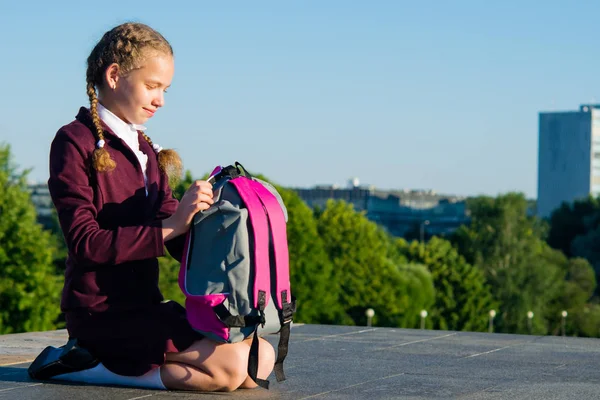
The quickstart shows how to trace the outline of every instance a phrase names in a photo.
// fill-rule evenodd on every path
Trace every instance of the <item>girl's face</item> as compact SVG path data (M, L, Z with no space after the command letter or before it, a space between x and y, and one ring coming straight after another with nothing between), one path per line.
M174 61L171 55L156 55L146 59L142 66L122 75L116 70L111 73L111 66L107 71L107 83L101 100L104 106L124 121L133 124L144 124L161 107L165 104L164 94L171 83L174 72Z

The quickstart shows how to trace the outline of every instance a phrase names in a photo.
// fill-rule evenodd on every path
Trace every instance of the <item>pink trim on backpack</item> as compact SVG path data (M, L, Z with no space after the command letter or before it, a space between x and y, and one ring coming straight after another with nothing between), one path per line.
M267 216L257 195L250 185L250 180L243 176L230 180L230 181L236 188L248 211L249 220L253 230L254 241L255 273L254 292L253 290L254 302L254 307L259 309L259 291L265 292L265 302L264 307L266 308L270 295L270 271L269 248L269 236Z
M215 306L224 302L226 298L227 294L220 294L203 295L199 296L188 296L185 301L187 317L191 327L199 331L210 332L218 336L228 342L230 333L228 326L219 319L213 308Z
M277 296L275 296L280 309L284 308L283 307L281 292L287 291L287 301L291 303L291 296L289 270L289 253L287 241L286 223L284 214L280 204L276 197L266 188L261 183L254 181L250 181L250 185L257 194L267 211L271 230L271 235L275 259L276 271L276 290Z

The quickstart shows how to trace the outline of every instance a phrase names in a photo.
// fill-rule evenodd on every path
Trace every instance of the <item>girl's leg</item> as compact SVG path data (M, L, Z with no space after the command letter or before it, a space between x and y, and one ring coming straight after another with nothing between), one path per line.
M188 349L179 353L166 353L166 363L160 368L162 382L168 389L185 390L218 391L232 391L240 387L255 387L254 382L248 377L247 369L251 338L239 343L229 344L221 344L206 338L192 344ZM264 339L260 339L258 377L265 380L273 369L275 358L274 348Z
M276 357L275 352L273 348L270 343L265 340L261 338L259 345L259 364L257 373L257 377L261 379L265 379L269 376L273 369L275 362ZM239 388L246 389L250 389L255 388L258 386L246 373L246 378ZM246 342L250 347L251 341ZM247 358L246 360L246 369L247 367Z

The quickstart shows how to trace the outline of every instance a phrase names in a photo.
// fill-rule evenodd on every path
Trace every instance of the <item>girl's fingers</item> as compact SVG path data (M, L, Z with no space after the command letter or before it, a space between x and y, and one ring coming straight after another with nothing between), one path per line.
M214 202L214 200L212 198L212 196L210 196L204 193L200 193L197 197L196 202L204 202L209 204L213 204Z

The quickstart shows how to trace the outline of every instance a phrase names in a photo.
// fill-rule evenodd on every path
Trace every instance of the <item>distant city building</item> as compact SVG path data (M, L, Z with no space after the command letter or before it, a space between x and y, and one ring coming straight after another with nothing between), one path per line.
M382 225L394 236L403 237L410 233L414 234L421 231L425 236L443 236L453 233L459 226L470 223L466 206L466 199L462 197L441 195L431 191L421 191L413 190L400 192L396 191L374 191L368 202L367 215L369 219Z
M569 203L592 195L597 196L600 192L600 105L581 105L578 111L550 112L539 112L538 179L538 191L537 208L538 216L545 218L550 216L552 212L564 202Z
M54 207L50 195L48 187L46 183L33 183L28 186L32 201L36 209L38 222L46 228L50 228L52 225L52 213Z
M358 187L348 188L341 188L334 186L317 186L314 188L298 188L294 189L299 195L310 207L315 208L315 207L324 208L328 200L332 199L337 200L343 200L349 203L352 203L355 209L359 211L368 210L369 200L373 192L373 189L362 188Z
M371 220L381 225L391 234L398 237L404 237L410 234L417 236L442 236L453 232L460 226L469 222L466 206L466 199L462 197L439 195L432 191L389 191L377 190L373 187L362 187L351 185L346 189L333 186L318 186L314 188L300 188L294 189L305 202L311 207L319 207L323 208L329 199L342 200L352 204L357 211L366 211L366 216ZM350 182L358 182L356 178Z

